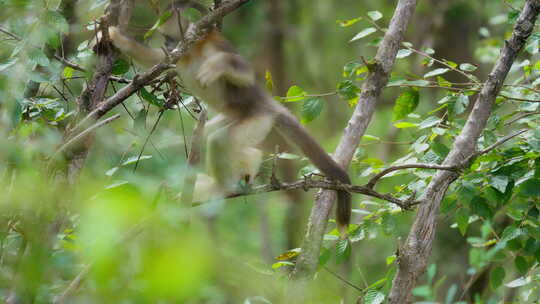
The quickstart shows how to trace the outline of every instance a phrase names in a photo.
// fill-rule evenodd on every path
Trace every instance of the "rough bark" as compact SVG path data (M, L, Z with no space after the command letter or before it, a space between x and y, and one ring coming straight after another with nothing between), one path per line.
M77 113L78 117L82 118L95 109L98 104L104 98L112 72L112 68L117 56L110 43L100 43L96 46L97 56L97 60L96 69L90 81L77 100ZM67 180L70 184L74 184L80 172L83 167L89 151L93 143L94 139L93 132L78 143L65 151L66 169ZM133 5L133 0L113 0L108 8L110 17L103 21L112 25L117 25L123 28L128 24L130 18ZM67 129L65 139L66 142L70 140L73 130ZM108 24L101 24L102 27L107 28Z
M334 155L334 159L346 169L349 165L361 138L364 134L373 115L376 103L382 90L386 85L401 43L416 6L416 0L399 0L394 15L376 54L375 61L370 67L370 73L363 85L358 104L345 130L342 138ZM301 252L292 275L293 279L308 279L312 277L316 270L323 238L326 229L328 217L336 197L335 191L323 191L318 194L308 222L307 230Z
M424 195L421 200L421 204L415 220L405 244L399 248L398 257L398 270L393 280L393 284L389 298L389 303L401 304L411 302L411 292L415 285L418 278L425 270L431 251L436 229L436 221L441 201L450 184L457 178L457 174L449 171L438 171L428 186ZM442 165L450 166L460 163L465 159L475 153L477 142L483 130L492 111L492 106L515 59L533 30L537 15L540 11L540 0L528 0L525 5L514 27L511 38L505 42L500 55L486 82L462 131L456 139L450 152Z
M99 103L94 110L85 117L78 127L86 125L87 121L100 118L132 95L140 89L162 74L165 71L173 67L172 65L166 62L161 62L146 72L137 74L129 84L117 91L114 95ZM201 19L195 25L186 35L185 39L179 43L170 55L169 62L176 62L196 43L202 40L213 27L215 23L229 13L233 11L250 0L230 0L222 3L220 7L212 11Z

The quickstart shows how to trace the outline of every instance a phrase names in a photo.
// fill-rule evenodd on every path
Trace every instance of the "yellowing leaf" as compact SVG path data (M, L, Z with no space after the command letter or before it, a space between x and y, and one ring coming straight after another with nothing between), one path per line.
M292 249L283 253L276 257L276 260L282 261L287 260L289 260L299 255L301 251L301 248L295 248L293 249Z

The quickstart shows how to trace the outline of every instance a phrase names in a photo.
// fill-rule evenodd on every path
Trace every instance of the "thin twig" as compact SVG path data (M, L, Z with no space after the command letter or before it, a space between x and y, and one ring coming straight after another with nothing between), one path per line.
M22 39L22 38L6 29L5 28L0 26L0 32L1 32L7 35L16 40L21 41Z
M182 206L184 206L188 215L184 225L189 226L191 221L191 211L189 207L192 204L195 187L197 176L193 167L199 163L202 148L204 144L204 138L205 126L207 118L207 114L206 110L203 110L200 115L198 122L191 139L191 145L187 160L187 165L188 169L184 179L184 184L182 189L182 193L180 198Z
M518 115L511 120L510 120L505 123L505 126L507 126L521 119L529 116L538 115L540 114L540 111L536 111L538 112L523 112Z
M516 132L512 134L506 136L501 139L495 143L480 151L476 153L475 154L476 157L490 152L494 149L510 140L511 139L524 133L528 131L528 129L523 129L521 130Z
M325 266L324 268L327 272L331 274L338 279L347 285L353 288L362 294L366 293L365 292L365 290L355 285L351 282L344 278L338 274L332 271L327 267Z
M133 170L134 172L137 170L140 159L148 142L149 141L151 136L155 131L165 111L163 110L162 109L159 113L159 115L150 132L147 136L144 142L139 154Z
M96 123L75 136L73 137L58 149L53 155L51 159L55 159L55 157L59 155L58 154L62 152L68 147L77 141L84 137L88 135L97 129L107 124L108 124L117 119L120 118L120 114L117 114L101 121L96 122Z
M378 181L383 177L388 174L395 171L406 169L416 168L421 169L430 169L451 171L458 172L464 168L473 160L479 156L490 152L497 147L503 144L509 140L529 130L523 129L519 131L504 137L495 143L486 148L475 153L470 157L463 161L462 163L455 166L449 166L434 164L419 164L421 163L398 165L389 167L380 172L371 178L365 186L369 188L373 188Z
M431 169L442 170L457 171L457 167L453 166L446 166L434 164L427 164L416 163L412 164L408 164L392 166L385 169L374 176L370 179L366 185L369 188L373 188L378 181L383 177L388 174L395 171L406 169L416 168L421 169Z

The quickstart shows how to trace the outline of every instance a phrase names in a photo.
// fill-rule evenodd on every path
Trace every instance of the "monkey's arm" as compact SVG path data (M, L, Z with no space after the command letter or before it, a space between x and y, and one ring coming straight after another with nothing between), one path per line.
M249 63L238 54L220 51L213 54L204 60L197 73L197 79L203 87L207 87L219 79L224 79L237 86L247 86L255 84L255 74Z
M114 27L109 27L109 35L115 47L119 49L120 51L134 59L135 61L144 67L151 67L165 59L165 54L161 49L148 47L122 34L118 28Z

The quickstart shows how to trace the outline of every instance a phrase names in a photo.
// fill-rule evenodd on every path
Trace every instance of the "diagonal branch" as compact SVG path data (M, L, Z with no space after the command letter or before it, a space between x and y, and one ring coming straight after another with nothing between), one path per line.
M372 197L384 200L397 205L405 210L406 210L419 203L413 197L403 200L391 195L378 192L366 186L353 185L338 183L326 180L315 180L310 178L310 176L306 176L304 179L289 183L271 183L255 187L247 192L241 192L229 194L226 198L232 198L253 195L263 193L278 191L285 191L301 189L306 191L310 189L321 189L337 191L338 190L344 190L353 193L361 194ZM192 206L198 206L204 204L205 202L192 203Z
M366 185L366 187L372 189L379 180L386 175L392 172L405 169L417 168L420 169L428 169L443 170L452 171L457 173L461 170L467 167L474 159L483 154L489 153L494 149L510 140L511 139L524 133L528 131L528 129L524 129L511 134L504 137L495 143L484 149L475 153L474 153L459 164L452 166L433 164L426 164L416 163L400 165L392 166L385 169L374 176L370 179Z
M416 6L416 0L399 0L394 15L377 52L374 63L370 65L370 73L363 85L358 104L345 130L334 156L337 162L347 169L361 138L365 132L374 112L376 102L387 83L396 58L397 53ZM313 276L317 268L323 237L325 232L330 211L336 196L334 191L322 191L316 200L309 219L307 230L301 252L292 275L293 279L307 279Z
M379 180L386 175L392 172L398 171L400 170L416 168L421 169L432 169L441 170L458 171L458 166L446 166L434 164L428 164L412 163L410 164L398 165L389 167L383 170L371 178L365 186L372 189Z
M92 112L87 115L75 129L75 130L92 120L98 119L115 107L167 70L175 67L170 62L176 62L196 43L202 40L213 27L216 22L245 3L250 0L231 0L222 3L220 7L212 11L195 24L195 25L187 34L184 40L176 46L170 55L169 62L161 62L153 67L148 71L142 73L136 74L132 81L121 89L115 94L99 104Z
M454 166L461 163L468 158L475 155L477 142L483 131L492 112L492 108L495 100L515 59L531 34L537 17L540 12L540 0L527 0L523 9L514 27L511 37L505 42L499 57L479 95L472 111L462 131L455 141L453 147L442 164L446 166ZM436 229L436 221L441 202L449 186L457 177L456 173L448 171L438 171L432 179L425 192L418 212L405 244L398 249L398 269L393 281L392 287L389 297L389 303L395 304L410 303L412 298L411 293L419 276L423 274L430 256Z

